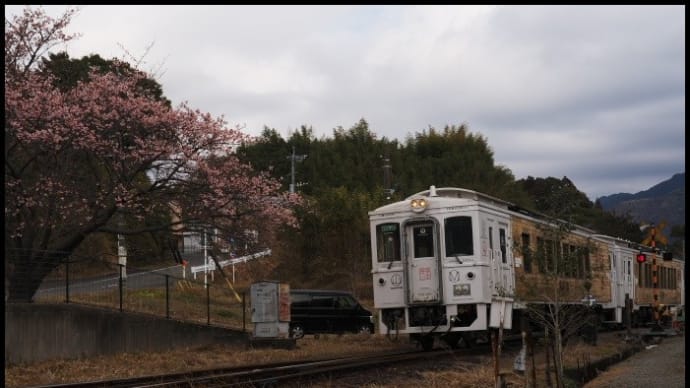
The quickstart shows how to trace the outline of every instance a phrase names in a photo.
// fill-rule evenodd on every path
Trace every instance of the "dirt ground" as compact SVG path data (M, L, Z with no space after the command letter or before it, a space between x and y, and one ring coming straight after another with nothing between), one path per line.
M129 377L223 367L266 362L369 353L375 351L416 348L414 344L403 338L396 342L392 342L382 335L366 336L362 335L322 336L318 338L308 337L298 341L297 349L287 350L230 348L217 346L194 349L181 349L168 352L124 354L80 360L57 360L31 365L5 367L5 387L21 387L45 384L59 384L108 379L118 377ZM436 360L417 364L412 368L408 366L393 367L359 373L353 376L340 378L336 381L321 381L312 386L390 388L397 387L482 387L493 386L494 370L490 355L477 362L469 362L460 354L441 361ZM631 345L622 340L621 333L601 333L596 347L577 340L570 341L566 353L566 362L586 362L618 352ZM511 386L524 386L525 377L513 371L513 363L519 351L519 345L506 346L502 353L500 369ZM538 348L535 357L538 381L544 379L544 357L543 348Z
M375 370L362 371L330 380L322 380L314 382L301 382L290 386L297 388L311 387L366 388L481 388L495 386L493 361L490 354L472 361L464 354L450 353L446 359L435 359L415 363L413 367L406 365L391 366ZM599 333L596 346L586 343L577 337L569 340L564 356L565 362L570 365L583 365L625 351L634 345L626 341L622 332ZM523 387L528 386L527 376L514 370L513 366L521 347L519 342L507 344L503 347L499 370L507 387ZM534 361L536 372L537 387L546 387L546 360L543 346L536 345ZM570 382L570 386L582 386L581 382ZM550 377L555 385L553 372Z

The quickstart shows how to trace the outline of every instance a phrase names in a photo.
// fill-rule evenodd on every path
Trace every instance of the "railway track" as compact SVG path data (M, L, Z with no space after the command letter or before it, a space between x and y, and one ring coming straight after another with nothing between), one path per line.
M461 358L468 363L478 364L481 358L491 354L487 347L480 346L470 349L440 349L429 351L413 351L390 353L380 353L363 356L274 363L176 373L169 374L65 384L36 386L31 388L58 388L131 387L273 387L286 385L291 383L308 381L312 382L327 378L331 378L357 371L363 371L390 365L412 365L416 362L443 357Z

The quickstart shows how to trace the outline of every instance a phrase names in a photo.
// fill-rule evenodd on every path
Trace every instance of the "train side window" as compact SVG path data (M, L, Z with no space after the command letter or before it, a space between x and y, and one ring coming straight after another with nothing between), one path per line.
M490 226L488 230L489 234L489 248L492 252L492 257L493 255L493 248L494 250L493 241L493 228L491 227Z
M473 255L473 243L472 222L472 218L468 216L459 216L445 219L445 235L446 257L452 257L466 255Z
M531 274L532 268L532 255L530 247L530 235L526 233L521 233L521 243L522 241L521 249L523 257L524 271Z
M377 254L378 262L384 262L399 261L401 260L400 253L400 229L398 223L388 223L382 224L376 226L377 244Z
M502 261L505 265L507 262L507 250L506 233L505 229L501 228L499 228L499 241L502 258Z
M639 263L638 274L638 286L643 288L647 286L646 285L645 281L646 277L645 271L646 273L646 267L643 263Z

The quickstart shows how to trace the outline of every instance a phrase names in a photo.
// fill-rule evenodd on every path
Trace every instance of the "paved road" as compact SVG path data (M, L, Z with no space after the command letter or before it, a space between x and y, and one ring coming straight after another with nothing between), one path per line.
M166 274L171 276L171 279L183 277L182 266L176 265L170 267L147 271L128 272L126 276L126 288L131 289L161 287L165 286ZM119 286L119 276L115 275L110 275L92 279L70 280L69 289L70 295L74 295L82 293L89 293L106 291L112 289L117 289ZM44 282L34 296L65 295L65 287L64 280L50 280Z
M608 368L593 380L586 384L583 388L617 388L621 387L630 388L653 388L657 387L670 388L676 388L685 387L685 338L681 336L664 337L658 345L651 345L621 362Z

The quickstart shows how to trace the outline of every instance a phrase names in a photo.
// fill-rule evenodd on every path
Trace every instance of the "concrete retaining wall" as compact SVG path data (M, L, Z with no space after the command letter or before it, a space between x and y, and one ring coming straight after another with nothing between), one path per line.
M20 364L28 364L53 359L71 359L114 354L123 352L164 351L180 347L219 344L246 345L248 341L248 334L241 331L171 320L140 314L114 311L72 304L12 304L5 304L5 365Z

